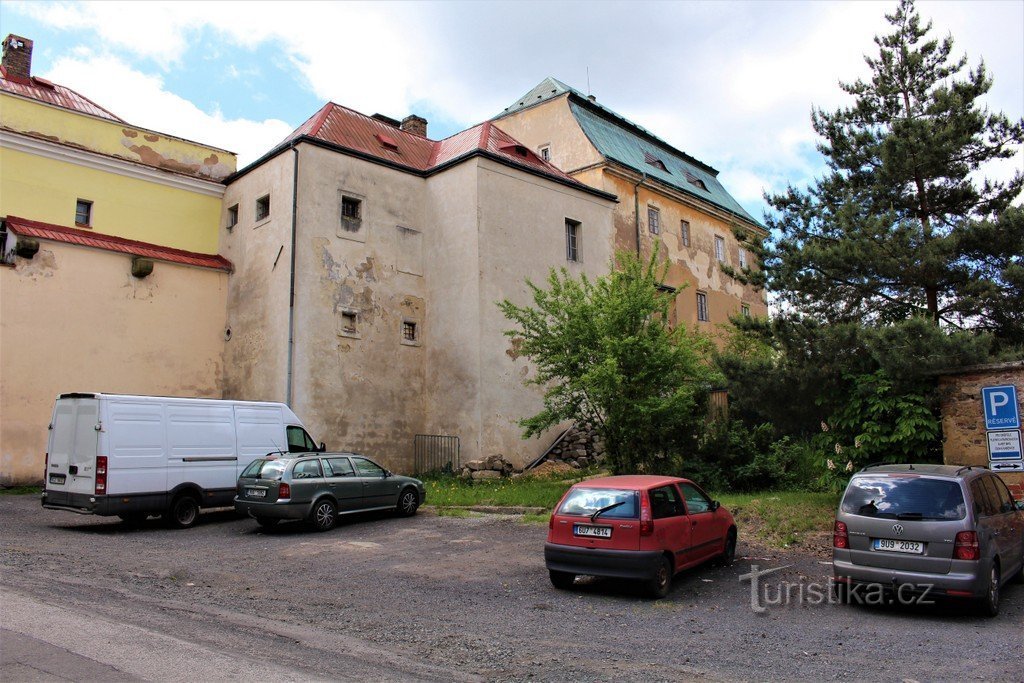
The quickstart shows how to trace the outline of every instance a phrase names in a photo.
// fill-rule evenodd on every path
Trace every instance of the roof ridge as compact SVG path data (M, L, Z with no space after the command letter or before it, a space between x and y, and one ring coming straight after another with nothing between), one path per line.
M219 256L219 254L211 254L186 250L124 237L116 235L95 232L91 230L87 232L80 228L73 228L12 215L8 215L5 220L26 225L33 228L51 230L59 233L71 235L79 235L101 241L107 241L128 246L133 246L155 248L176 255L195 257L206 257Z

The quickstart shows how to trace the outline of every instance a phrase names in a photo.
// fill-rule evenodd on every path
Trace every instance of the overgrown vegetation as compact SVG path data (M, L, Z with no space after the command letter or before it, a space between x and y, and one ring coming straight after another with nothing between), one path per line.
M717 374L709 360L709 341L687 331L685 326L670 327L670 312L676 295L662 287L667 268L655 251L646 263L629 253L619 253L611 273L591 281L585 274L575 278L564 269L551 271L545 289L528 281L533 305L519 306L507 300L499 304L503 314L517 327L506 332L538 369L531 383L544 387L544 410L520 421L529 439L565 421L594 424L604 440L609 466L614 472L670 473L677 469L677 454L693 449L700 437L709 389Z

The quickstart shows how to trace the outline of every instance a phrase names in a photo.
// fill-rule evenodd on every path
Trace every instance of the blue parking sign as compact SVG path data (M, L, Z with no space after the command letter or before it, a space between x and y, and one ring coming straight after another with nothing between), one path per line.
M996 430L1019 429L1020 425L1016 387L1011 385L982 388L982 397L986 426L986 430Z

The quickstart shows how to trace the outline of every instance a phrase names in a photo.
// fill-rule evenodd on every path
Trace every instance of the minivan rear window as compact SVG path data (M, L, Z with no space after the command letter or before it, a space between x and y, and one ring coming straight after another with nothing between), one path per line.
M960 484L955 481L913 477L861 476L852 478L843 499L840 510L847 514L892 519L955 520L965 518L966 508Z
M575 488L568 495L558 510L558 514L588 516L603 508L618 504L617 506L606 511L601 516L607 518L631 519L637 517L637 492L627 490L588 488Z
M255 460L246 467L241 476L245 478L259 478L273 480L280 480L287 464L280 460Z

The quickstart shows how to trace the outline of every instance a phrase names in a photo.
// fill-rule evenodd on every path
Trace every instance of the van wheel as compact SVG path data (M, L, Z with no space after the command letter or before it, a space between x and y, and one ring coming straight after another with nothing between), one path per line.
M989 584L985 595L979 602L979 611L983 616L994 617L998 615L1000 603L1000 570L997 563L993 561L990 572L989 579Z
M549 577L552 584L556 589L565 590L571 589L574 583L576 576L575 574L561 571L549 570Z
M419 505L419 498L417 492L412 488L407 488L400 494L397 506L397 513L402 516L411 516L415 514Z
M649 598L660 599L665 597L668 593L671 586L672 578L672 569L669 561L666 557L661 557L656 565L654 576L645 583L645 591Z
M315 504L310 516L309 521L317 531L323 532L328 531L334 527L337 517L337 513L335 505L330 499L322 499Z
M191 494L180 494L173 500L169 509L163 516L167 524L172 528L182 529L189 528L195 525L199 516L199 501Z
M281 521L277 518L260 517L256 517L255 520L260 527L265 528L271 528L277 525Z

